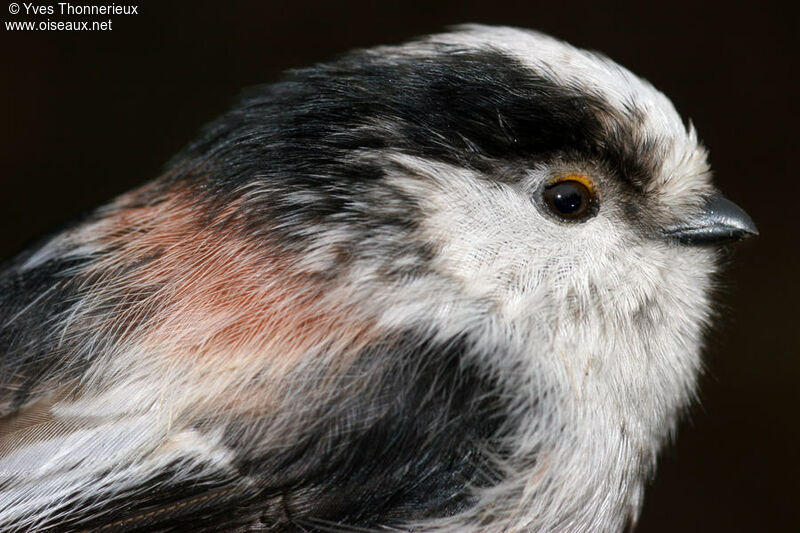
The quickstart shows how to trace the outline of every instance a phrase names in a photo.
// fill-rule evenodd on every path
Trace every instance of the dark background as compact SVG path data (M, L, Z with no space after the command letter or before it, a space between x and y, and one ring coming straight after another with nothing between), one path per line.
M762 236L735 249L723 277L722 315L710 336L700 400L680 428L676 442L664 454L657 477L648 493L639 532L795 531L800 500L800 471L797 454L800 443L800 342L798 338L798 176L788 151L797 144L798 19L775 6L739 7L728 5L637 2L625 8L604 3L533 2L505 5L485 0L481 2L185 2L139 2L139 16L114 16L112 32L10 32L0 27L0 191L0 258L6 258L52 227L158 174L161 166L207 122L226 109L244 87L277 79L281 70L327 59L353 48L398 42L457 23L472 22L515 25L542 30L580 46L601 50L663 90L685 117L691 118L709 148L718 186L753 215ZM33 20L26 15L10 16L5 0L0 3L0 20ZM44 17L59 21L80 18L56 15Z

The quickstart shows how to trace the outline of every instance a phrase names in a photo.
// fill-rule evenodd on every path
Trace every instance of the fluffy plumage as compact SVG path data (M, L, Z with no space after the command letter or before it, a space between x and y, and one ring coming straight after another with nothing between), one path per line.
M703 149L663 95L610 60L531 31L474 26L396 46L357 51L335 61L289 73L283 81L255 90L170 163L163 177L121 197L9 262L0 273L0 528L4 531L168 531L186 528L195 531L618 531L636 519L658 450L693 394L715 263L714 248L684 245L665 231L697 218L714 192ZM542 186L569 174L591 180L600 205L595 217L575 223L557 220L541 201Z

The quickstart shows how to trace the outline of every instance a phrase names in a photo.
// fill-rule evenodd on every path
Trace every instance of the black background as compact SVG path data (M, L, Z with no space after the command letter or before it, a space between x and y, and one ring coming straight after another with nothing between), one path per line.
M283 69L327 59L353 48L398 42L466 21L536 28L583 47L599 49L666 92L684 116L692 119L710 151L717 183L729 197L747 209L759 226L762 236L735 249L723 278L722 315L710 336L700 400L680 428L677 440L663 456L657 477L648 493L639 532L784 531L796 528L800 494L798 450L800 443L800 349L798 315L798 176L789 151L797 145L798 19L773 4L749 8L730 5L637 2L625 7L608 3L528 2L506 4L485 2L183 2L139 2L139 16L113 16L112 32L12 32L0 27L0 258L8 257L46 230L158 174L165 161L194 136L199 127L226 109L244 87L275 80ZM12 16L2 0L0 20L43 20L21 15ZM79 18L50 15L53 22Z

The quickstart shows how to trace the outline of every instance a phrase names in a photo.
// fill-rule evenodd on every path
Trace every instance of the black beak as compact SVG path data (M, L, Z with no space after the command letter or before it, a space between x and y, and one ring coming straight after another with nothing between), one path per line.
M702 213L680 224L665 229L666 236L688 245L712 245L741 240L747 237L758 235L758 230L749 215L742 209L722 195L717 193L707 199Z

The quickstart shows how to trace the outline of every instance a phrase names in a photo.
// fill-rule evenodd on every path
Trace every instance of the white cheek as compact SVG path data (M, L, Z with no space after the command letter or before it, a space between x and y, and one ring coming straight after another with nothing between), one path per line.
M708 286L713 267L712 253L645 240L619 221L611 204L585 223L563 224L546 215L531 197L510 186L491 184L471 171L403 156L402 162L409 172L388 177L392 184L417 197L425 216L422 225L423 238L437 246L435 269L457 282L463 295L488 303L500 319L517 325L528 341L531 360L549 361L551 377L560 382L574 408L590 417L622 421L644 441L667 432L675 412L688 400L698 371L701 333L709 315Z
M503 184L493 184L472 172L447 165L402 156L402 160L409 172L387 177L391 183L417 198L423 210L422 238L436 247L435 269L459 282L463 293L472 297L489 300L504 318L514 319L532 315L556 293L573 288L577 272L590 273L595 264L594 259L616 244L620 238L612 222L604 212L584 223L564 224L545 214L534 198L535 190L529 192Z

